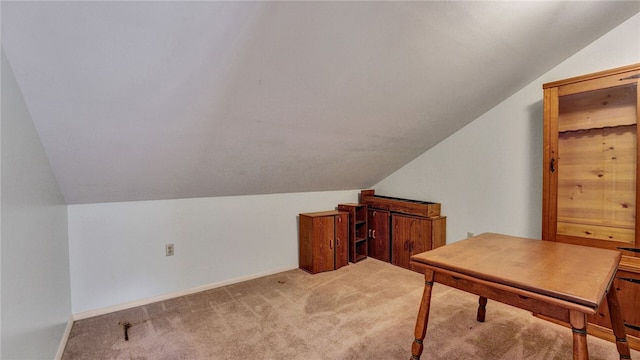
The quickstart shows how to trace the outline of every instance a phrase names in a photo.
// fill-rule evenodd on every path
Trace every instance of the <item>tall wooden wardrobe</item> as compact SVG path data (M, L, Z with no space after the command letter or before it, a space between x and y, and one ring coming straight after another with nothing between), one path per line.
M543 222L542 236L544 240L620 250L623 256L615 281L630 346L640 350L640 252L640 213L637 209L640 202L640 177L638 137L638 120L640 116L640 94L638 87L640 76L640 64L628 66L544 84ZM598 314L590 318L589 332L599 337L612 338L606 300Z

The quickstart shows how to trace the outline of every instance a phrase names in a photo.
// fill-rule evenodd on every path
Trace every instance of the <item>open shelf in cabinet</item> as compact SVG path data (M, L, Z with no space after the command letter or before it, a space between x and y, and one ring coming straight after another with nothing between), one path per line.
M338 204L338 211L345 211L349 213L349 261L353 263L363 260L368 256L368 235L367 212L367 207L365 204L353 203L348 203L344 204Z

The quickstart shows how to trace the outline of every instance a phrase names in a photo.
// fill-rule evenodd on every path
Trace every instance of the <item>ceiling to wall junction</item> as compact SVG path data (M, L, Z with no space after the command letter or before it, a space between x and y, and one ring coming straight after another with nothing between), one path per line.
M2 44L68 204L367 188L380 181L588 44L640 11L640 2L438 2L179 2L1 2Z

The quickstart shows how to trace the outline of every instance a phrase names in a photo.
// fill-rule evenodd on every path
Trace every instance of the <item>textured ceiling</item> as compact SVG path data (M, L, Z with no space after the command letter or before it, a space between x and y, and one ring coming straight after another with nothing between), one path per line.
M367 188L378 182L640 10L639 2L120 2L1 2L2 43L67 203L86 203Z

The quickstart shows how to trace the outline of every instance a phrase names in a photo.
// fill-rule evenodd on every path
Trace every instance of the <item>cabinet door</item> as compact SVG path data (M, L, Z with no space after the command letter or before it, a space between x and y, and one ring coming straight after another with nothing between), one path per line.
M390 211L370 209L368 211L368 221L369 231L368 250L369 256L385 262L390 262L390 248L389 233Z
M614 283L617 290L617 295L625 326L626 335L630 335L637 338L640 337L640 273L630 272L622 270L618 270ZM610 316L606 296L597 313L589 316L589 322L609 328L611 328Z
M348 213L343 213L335 216L335 269L337 269L348 264L349 231L349 226Z
M431 225L431 238L430 247L428 250L434 249L446 245L446 217L442 216L441 217L435 218L430 219Z
M391 258L393 264L401 267L410 268L410 258L413 254L417 254L429 250L431 242L431 223L429 219L421 218L411 216L392 214L392 251Z
M543 239L548 240L613 249L620 247L639 247L640 234L635 230L640 214L636 209L638 204L637 178L639 169L637 165L638 153L638 79L639 69L631 71L627 69L620 73L612 72L549 84L545 84L544 97L544 154Z
M619 270L616 277L615 284L618 291L618 298L623 316L623 320L626 327L626 334L631 335L637 338L640 338L640 273Z
M313 218L313 273L334 270L334 254L335 252L334 247L335 233L334 216L323 216Z

